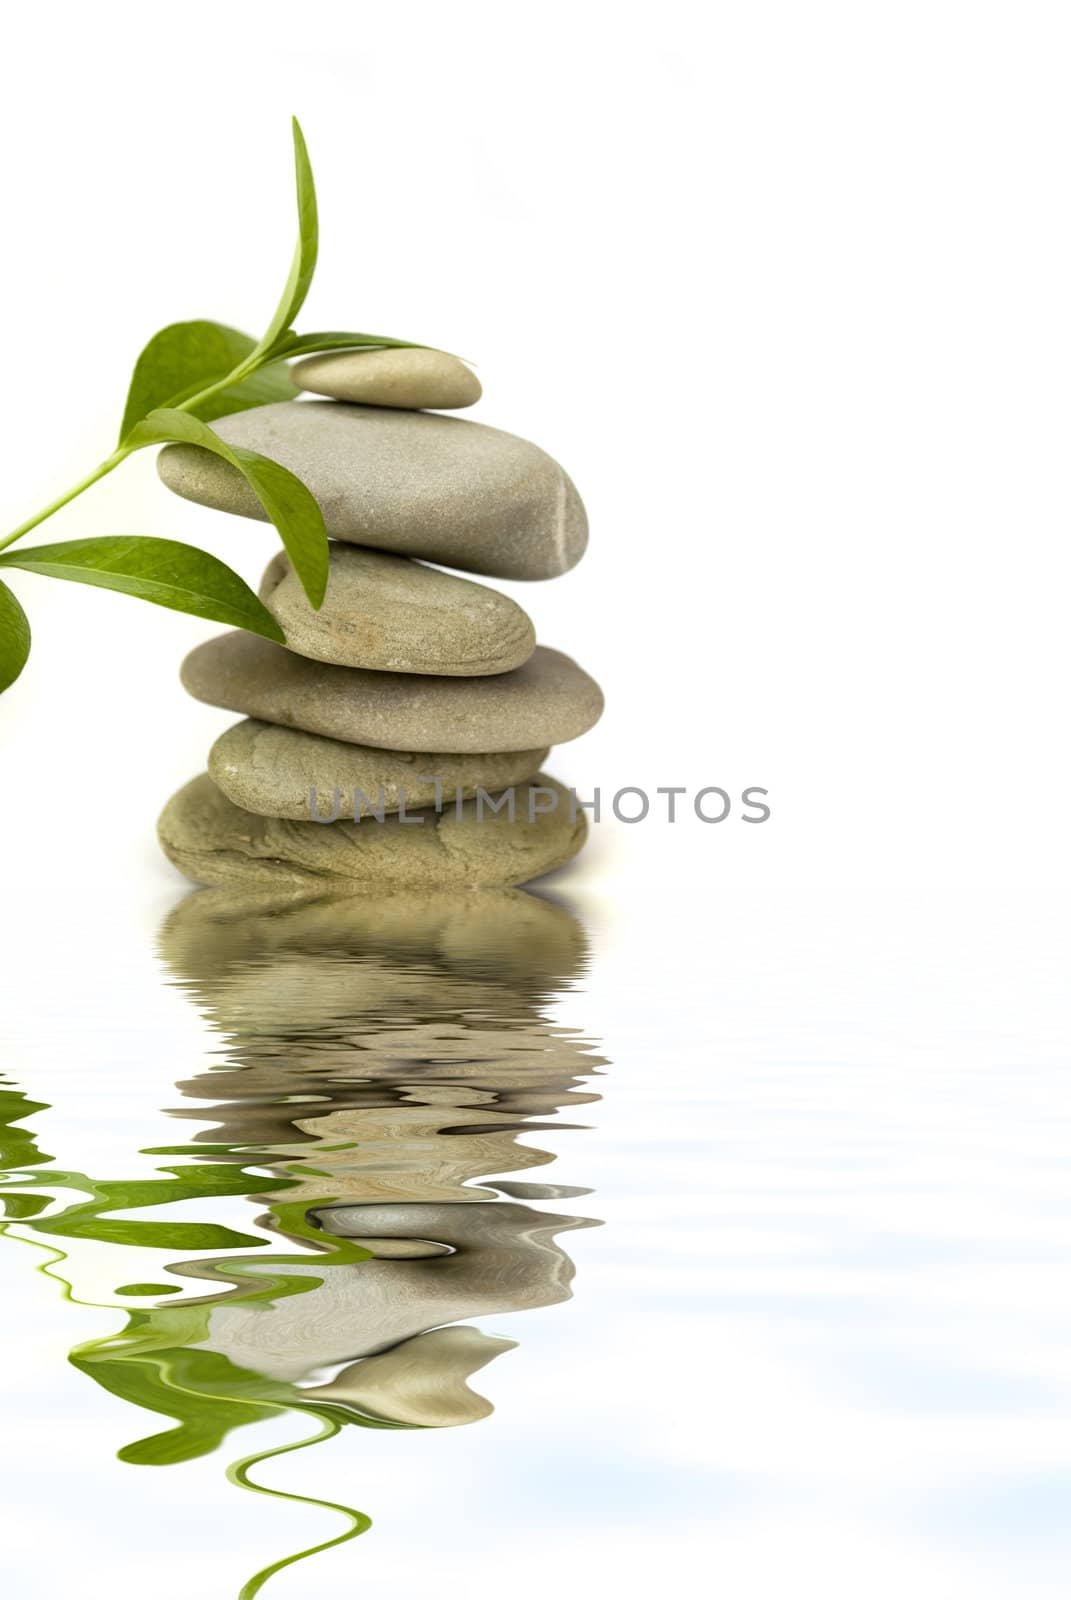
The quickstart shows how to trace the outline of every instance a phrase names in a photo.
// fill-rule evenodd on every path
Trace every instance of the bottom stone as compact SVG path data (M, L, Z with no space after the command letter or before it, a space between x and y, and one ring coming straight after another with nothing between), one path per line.
M382 823L373 817L322 823L265 818L238 808L205 773L184 786L166 805L157 827L161 846L172 863L192 881L205 885L340 887L358 891L517 886L538 877L574 858L586 840L587 826L583 810L573 816L569 791L544 774L503 793L514 801L511 818L508 799L497 813L473 800L436 812L431 808L412 812L406 820L389 814Z

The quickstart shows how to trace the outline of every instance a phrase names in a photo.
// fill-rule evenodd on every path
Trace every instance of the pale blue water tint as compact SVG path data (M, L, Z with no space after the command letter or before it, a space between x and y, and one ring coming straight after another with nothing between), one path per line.
M589 903L582 916L530 896L276 908L205 894L186 897L164 921L156 973L149 932L85 907L29 937L3 1012L8 1090L51 1106L14 1122L51 1161L8 1146L8 1200L23 1208L0 1247L5 1302L6 1564L19 1600L66 1592L95 1600L136 1582L166 1600L196 1592L228 1598L285 1557L340 1538L348 1541L274 1572L263 1592L293 1599L320 1594L582 1596L609 1585L627 1597L697 1581L735 1596L1063 1596L1071 1552L1071 1181L1066 919L1054 897L857 895L723 900L709 906L638 884L626 910ZM230 1231L232 1242L179 1247L135 1237L142 1224ZM175 1425L185 1445L232 1428L209 1455L174 1456ZM306 1500L269 1501L226 1484L231 1474ZM200 1196L113 1186L190 1183L200 1173ZM337 1428L331 1443L278 1452Z

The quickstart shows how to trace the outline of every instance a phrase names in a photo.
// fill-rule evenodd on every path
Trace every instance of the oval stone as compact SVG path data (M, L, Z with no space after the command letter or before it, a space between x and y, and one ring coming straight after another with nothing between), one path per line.
M592 728L602 712L604 696L596 683L565 654L540 645L523 665L505 674L467 679L369 671L312 661L250 632L234 631L207 641L189 653L181 669L182 684L194 698L252 718L355 744L405 751L428 749L460 754L532 750L567 742Z
M307 657L339 665L410 673L458 676L493 675L521 665L535 649L535 628L524 610L508 597L482 585L402 557L333 542L329 545L329 577L323 606L317 611L311 607L286 552L280 552L266 568L258 595L283 627L289 649Z
M410 811L438 803L453 804L459 791L463 799L473 798L479 789L492 794L535 777L549 751L546 747L529 751L472 755L397 752L333 740L255 720L244 720L225 732L212 747L208 760L209 774L225 795L239 807L264 816L297 820L324 820L334 814L353 817L377 809L397 813L403 804Z
M479 810L475 799L437 813L433 808L414 812L407 822L396 816L319 824L261 817L235 806L205 773L182 788L166 805L157 827L161 846L172 863L192 881L210 886L319 887L342 886L355 892L407 889L516 886L541 876L576 856L588 830L584 811L573 809L568 791L542 774L536 785L520 785L513 792L514 812Z
M483 388L476 374L457 357L435 350L387 348L343 351L313 355L295 363L290 370L291 379L299 388L333 399L375 406L414 409L459 409L473 404L481 398Z
M258 452L286 467L305 483L321 506L329 535L346 542L375 547L474 572L511 579L549 579L566 572L580 560L587 542L587 518L576 488L558 463L534 444L498 429L452 417L323 401L299 401L257 407L211 423L226 443ZM182 496L215 509L267 520L259 501L235 467L197 446L175 443L158 454L158 472L165 485Z

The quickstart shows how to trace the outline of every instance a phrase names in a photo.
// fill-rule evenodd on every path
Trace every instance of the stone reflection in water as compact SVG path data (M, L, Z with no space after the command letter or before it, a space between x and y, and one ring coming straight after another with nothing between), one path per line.
M584 1194L586 1190L500 1178L554 1160L518 1138L548 1124L540 1120L599 1098L582 1084L602 1062L576 1032L547 1020L548 1004L584 972L588 945L576 917L554 902L518 891L281 902L222 889L188 895L165 922L160 943L170 970L225 1039L226 1063L178 1087L197 1102L173 1113L216 1123L194 1139L278 1176L281 1186L255 1195L270 1208L262 1223L308 1247L346 1240L370 1252L370 1259L288 1258L284 1295L263 1294L273 1262L253 1257L172 1267L180 1275L229 1279L232 1289L203 1298L208 1320L198 1346L268 1380L298 1387L302 1399L400 1425L439 1426L475 1421L492 1408L467 1385L473 1374L514 1343L458 1324L463 1319L544 1306L568 1298L573 1269L559 1236L590 1221L525 1205Z

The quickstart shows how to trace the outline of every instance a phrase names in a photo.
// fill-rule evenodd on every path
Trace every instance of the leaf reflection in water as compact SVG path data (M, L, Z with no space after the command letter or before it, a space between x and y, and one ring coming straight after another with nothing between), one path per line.
M592 1221L527 1205L571 1197L586 1190L498 1178L547 1164L554 1156L517 1141L520 1134L570 1124L538 1121L600 1098L583 1084L604 1064L579 1034L548 1019L547 1009L587 968L587 940L575 916L551 900L518 891L284 900L211 889L189 894L164 921L159 944L167 969L223 1039L224 1062L178 1086L187 1102L170 1114L214 1124L185 1144L142 1152L177 1159L149 1179L117 1183L57 1169L22 1123L48 1108L11 1087L0 1089L1 1229L46 1250L46 1271L72 1293L56 1265L66 1260L65 1239L129 1248L230 1252L165 1263L173 1282L141 1281L135 1269L113 1292L126 1298L183 1297L131 1309L120 1333L76 1347L70 1361L107 1390L175 1424L123 1448L122 1460L151 1466L185 1461L216 1448L232 1429L289 1412L306 1412L317 1430L306 1439L243 1457L228 1469L231 1482L283 1499L305 1498L260 1486L249 1475L256 1463L330 1438L346 1425L394 1430L454 1426L481 1420L493 1409L468 1380L516 1342L464 1325L464 1319L549 1305L569 1297L573 1268L558 1236ZM181 1201L246 1196L259 1207L253 1234L174 1215ZM371 1521L357 1509L316 1499L347 1518L342 1534L262 1568L240 1591L247 1600L283 1567L363 1533ZM162 1220L123 1214L160 1206Z

